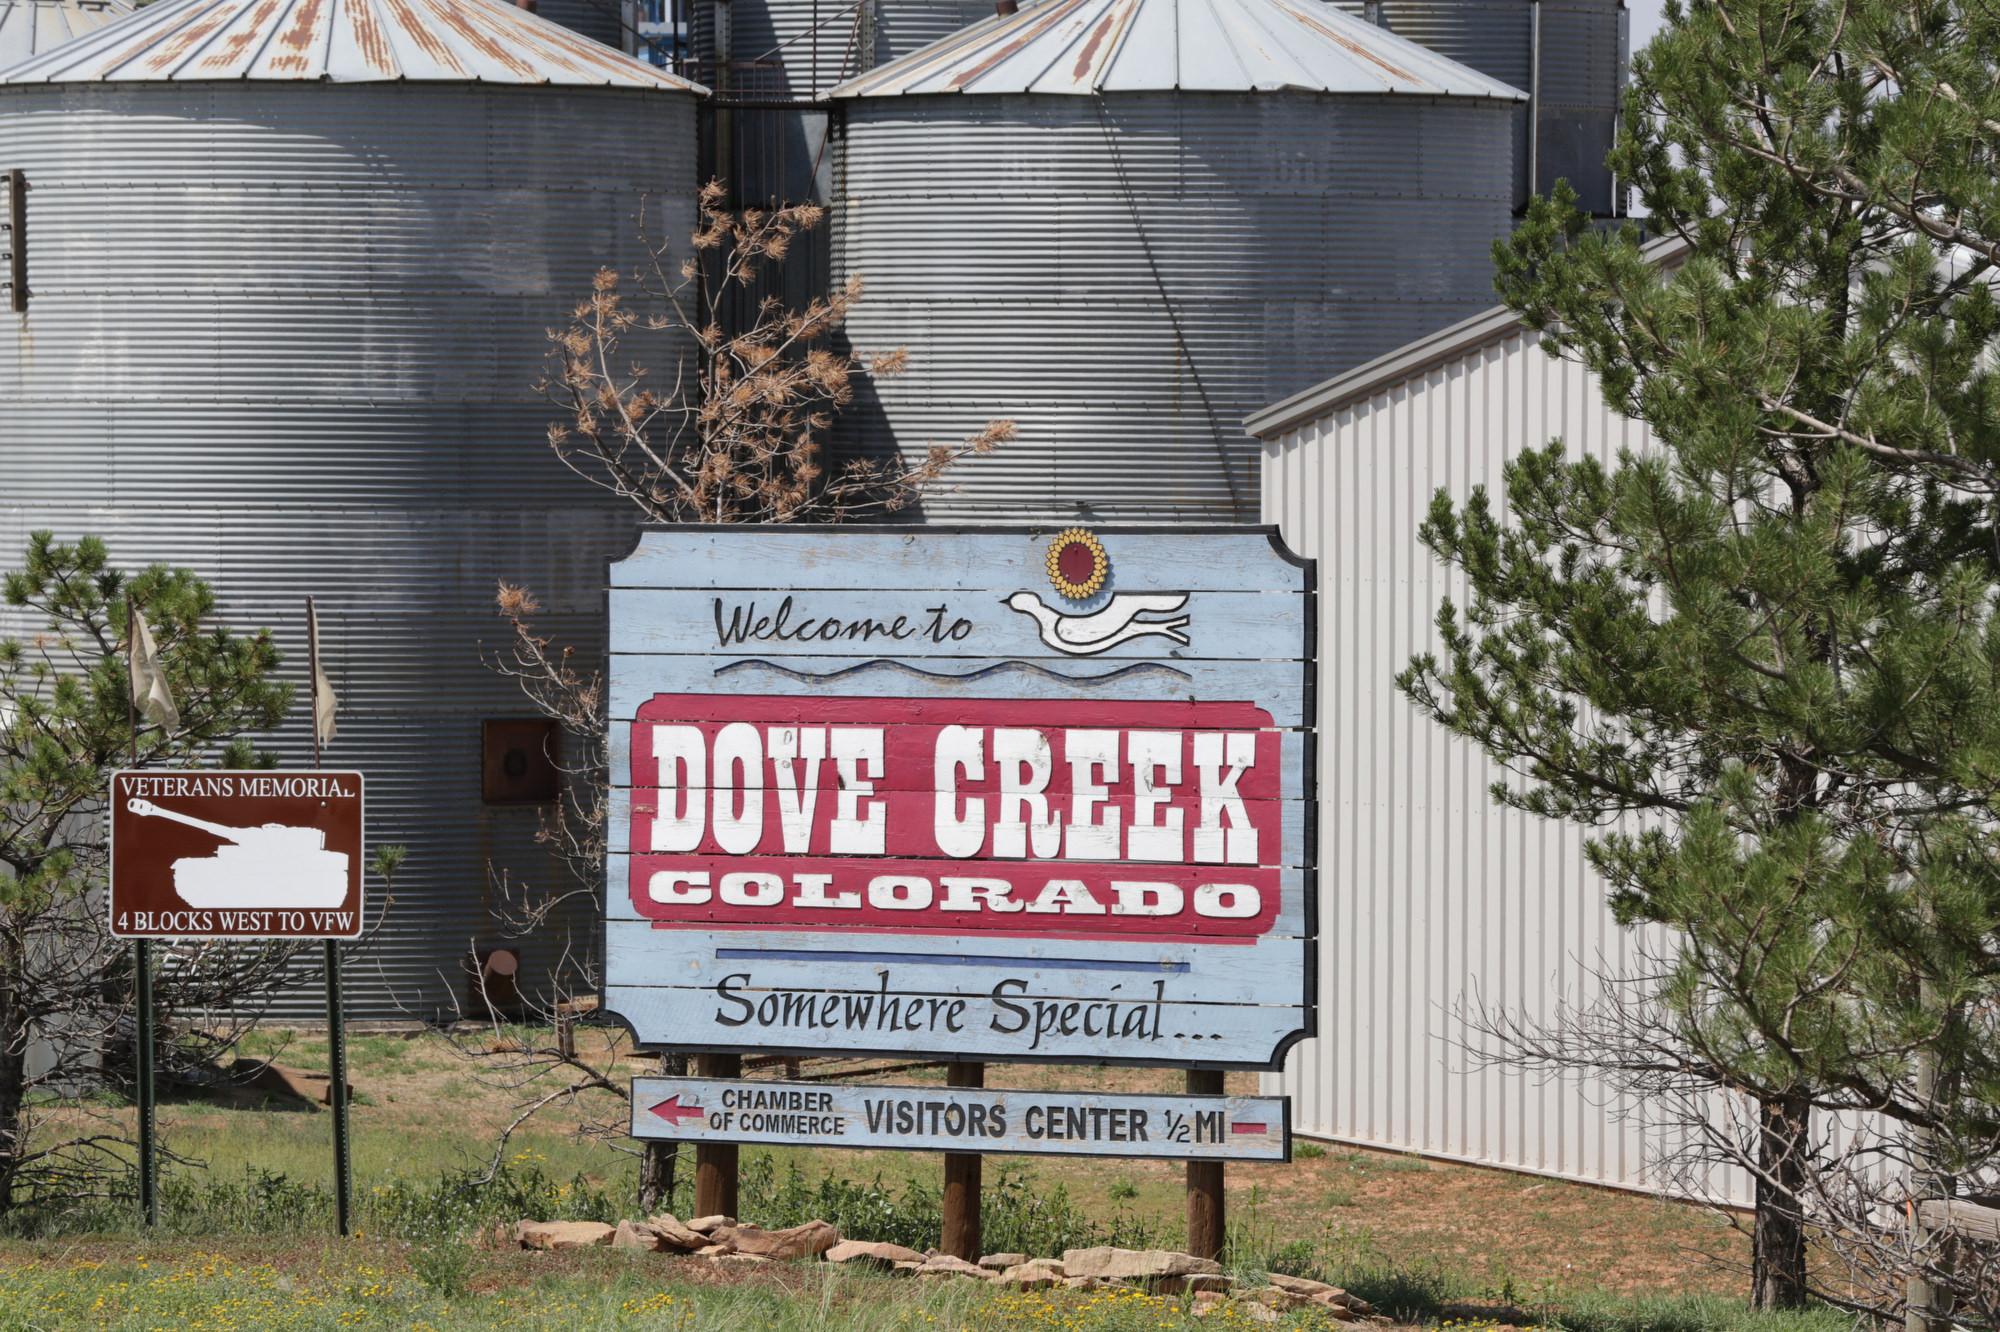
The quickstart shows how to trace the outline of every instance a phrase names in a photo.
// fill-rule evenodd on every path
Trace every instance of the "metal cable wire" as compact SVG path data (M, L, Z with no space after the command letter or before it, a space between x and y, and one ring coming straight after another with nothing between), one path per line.
M1177 346L1189 369L1209 423L1225 483L1228 488L1232 509L1242 514L1242 499L1218 419L1195 358L1182 330L1181 323L1148 240L1135 194L1130 185L1108 123L1102 92L1093 92L1092 101L1121 190L1125 197L1150 274L1170 323Z

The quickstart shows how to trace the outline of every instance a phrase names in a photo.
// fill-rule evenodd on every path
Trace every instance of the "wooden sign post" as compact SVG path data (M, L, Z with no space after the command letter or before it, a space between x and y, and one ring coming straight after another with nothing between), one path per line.
M1183 1139L1104 1138L1092 1149L1227 1158L1195 1130L1223 1122L1221 1069L1272 1069L1315 1025L1314 571L1265 528L685 528L653 530L610 572L612 762L603 1007L629 1025L640 1048L698 1053L705 1077L736 1079L744 1050L779 1055L915 1056L951 1060L950 1094L974 1095L992 1062L1106 1063L1191 1069ZM635 1131L696 1139L701 1211L733 1213L734 1153L748 1117L723 1109L716 1123L677 1102L649 1119L635 1088ZM980 1153L946 1150L946 1251L977 1257ZM1221 1166L1190 1167L1190 1239L1221 1247ZM829 1142L834 1116L800 1114L792 1142ZM1237 1125L1264 1136L1282 1116Z
M1220 1259L1223 1250L1226 1228L1223 1163L1219 1160L1189 1159L1186 1168L1186 1208L1187 1252L1198 1257ZM1192 1096L1221 1096L1225 1089L1224 1075L1220 1070L1190 1069L1186 1075L1187 1092Z
M735 1142L703 1142L696 1147L696 1194L695 1211L698 1216L722 1215L735 1217L738 1209L739 1150ZM741 1054L716 1052L699 1055L696 1060L697 1073L710 1078L734 1078L741 1074Z
M944 1183L941 1201L942 1213L941 1250L970 1263L980 1258L983 1158L979 1153L947 1152L944 1158ZM948 1065L947 1086L954 1088L984 1088L984 1064L960 1062Z

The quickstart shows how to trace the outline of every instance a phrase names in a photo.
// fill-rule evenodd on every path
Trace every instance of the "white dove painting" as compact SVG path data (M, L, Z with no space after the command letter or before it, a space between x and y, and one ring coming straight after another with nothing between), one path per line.
M1189 593L1114 593L1100 609L1085 613L1064 613L1046 604L1038 594L1022 590L1003 600L1005 605L1036 620L1043 643L1064 654L1080 656L1095 655L1134 639L1151 636L1163 636L1185 646L1190 640L1181 630L1189 626L1189 615L1174 615L1187 604Z

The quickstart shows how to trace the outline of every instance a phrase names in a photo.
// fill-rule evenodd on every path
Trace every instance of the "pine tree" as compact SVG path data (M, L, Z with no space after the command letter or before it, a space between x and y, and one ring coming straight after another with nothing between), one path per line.
M1645 992L1675 1048L1586 1052L1580 1060L1635 1076L1693 1075L1755 1101L1755 1130L1741 1157L1755 1172L1754 1291L1761 1306L1797 1304L1808 1291L1808 1243L1860 1254L1822 1292L1850 1301L1860 1266L1877 1310L1891 1312L1902 1276L1943 1262L1855 1200L1881 1202L1813 1124L1828 1111L1875 1111L1890 1124L1903 1187L1931 1193L1994 1163L2000 1078L1991 1013L2000 994L2000 624L1993 613L2000 562L2000 406L1991 364L2000 318L1992 288L2000 255L2000 11L1959 1L1669 0L1666 31L1637 57L1614 169L1634 187L1673 261L1628 230L1593 232L1561 188L1497 249L1501 295L1550 346L1596 371L1613 406L1650 426L1656 447L1606 468L1553 442L1509 463L1502 496L1436 497L1422 539L1468 581L1466 605L1441 608L1442 652L1414 660L1400 682L1417 705L1519 774L1495 799L1595 827L1589 850L1622 921L1672 927L1671 965Z
M134 993L130 946L110 936L105 904L108 773L124 767L271 766L243 734L276 726L286 713L291 690L273 677L281 659L268 633L238 634L214 625L214 592L190 572L156 565L130 575L112 566L103 543L91 537L67 545L40 531L31 537L21 568L0 578L0 596L35 632L0 639L0 1213L66 1208L126 1185L126 1131L88 1093L125 1089L116 1051L129 1042ZM201 1028L187 1028L161 1052L164 1062L205 1062L232 1044L252 1015L286 979L295 944L205 944L197 941L173 944L156 990L164 1014L202 1014ZM150 625L181 721L172 732L148 722L134 735L129 713L130 680L123 639L128 604L137 602ZM40 1113L53 1097L70 1097L61 1116Z

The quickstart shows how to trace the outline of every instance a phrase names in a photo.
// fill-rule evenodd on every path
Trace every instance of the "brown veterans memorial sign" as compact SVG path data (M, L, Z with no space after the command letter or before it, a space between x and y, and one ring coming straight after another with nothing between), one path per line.
M363 778L353 771L148 771L123 771L112 776L110 806L110 923L114 936L139 938L354 938L362 931Z

